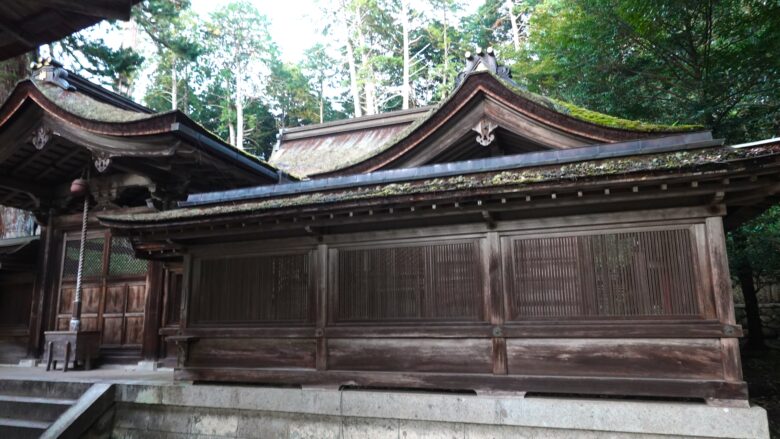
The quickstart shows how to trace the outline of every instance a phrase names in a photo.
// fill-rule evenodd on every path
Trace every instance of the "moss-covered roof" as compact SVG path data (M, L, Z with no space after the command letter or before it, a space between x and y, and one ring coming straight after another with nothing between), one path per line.
M678 125L658 124L634 120L625 119L594 111L583 108L569 102L551 98L531 92L515 83L501 78L491 73L499 81L518 95L537 103L547 108L581 121L608 128L641 132L663 132L663 133L696 131L706 129L700 125Z
M107 103L101 102L77 91L68 91L57 85L38 80L33 80L34 84L42 92L45 97L64 110L72 114L85 119L93 121L115 123L128 122L151 118L158 115L122 109Z
M649 133L677 133L701 130L705 128L698 125L664 125L620 118L582 108L571 103L549 98L529 91L510 80L506 80L487 70L472 72L463 83L443 100L433 107L423 116L401 129L396 128L391 136L371 135L387 128L369 128L362 130L359 136L333 135L317 139L321 145L319 151L310 149L310 145L305 145L300 150L296 144L282 148L272 156L271 163L283 169L302 175L314 175L341 170L368 160L386 151L406 138L434 117L440 109L452 101L470 77L478 75L490 75L513 94L555 112L598 127L640 133L637 137ZM356 139L364 141L360 145L355 146ZM345 137L343 141L338 136Z
M111 222L140 223L169 221L268 211L285 208L333 204L342 202L385 198L395 196L491 188L496 188L506 192L527 189L538 183L571 181L623 175L639 172L693 170L707 166L726 163L735 160L780 154L780 143L740 149L727 147L683 151L578 162L564 165L554 165L525 168L495 172L371 186L326 192L319 192L217 205L184 208L160 212L119 215L105 215L100 218Z

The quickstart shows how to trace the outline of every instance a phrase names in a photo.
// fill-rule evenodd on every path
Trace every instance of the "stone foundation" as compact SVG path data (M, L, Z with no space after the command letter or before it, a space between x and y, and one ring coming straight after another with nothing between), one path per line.
M666 438L675 437L738 438L768 438L767 415L762 408L713 407L702 403L656 402L536 397L499 396L385 391L349 391L213 385L174 385L158 386L118 384L117 401L108 417L112 418L111 438L357 438L464 438Z

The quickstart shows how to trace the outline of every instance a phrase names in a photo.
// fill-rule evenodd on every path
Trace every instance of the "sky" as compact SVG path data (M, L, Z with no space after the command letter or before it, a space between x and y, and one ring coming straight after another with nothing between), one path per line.
M318 37L316 32L317 24L317 16L319 9L319 2L315 0L249 0L253 5L271 20L270 33L281 49L283 60L291 62L296 62L302 59L304 51L315 43ZM211 12L230 2L229 0L191 0L192 9L202 16L206 16Z
M270 33L280 50L282 59L287 62L296 63L303 60L305 50L315 44L321 36L317 33L321 26L319 14L321 5L329 0L249 0L260 12L270 19ZM109 26L104 23L94 27L87 31L104 38L106 42L113 46L130 45L148 58L153 56L153 47L127 30L108 30ZM191 0L192 9L204 19L210 13L231 2L233 0ZM132 97L140 102L150 78L152 66L147 63L144 70L136 80L132 92ZM461 11L464 15L473 13L484 0L465 0ZM411 0L410 3L414 9L425 9L430 2L422 0Z
M271 23L270 31L273 38L281 49L281 56L285 61L294 62L302 60L304 51L315 43L321 37L317 34L320 5L328 2L328 0L249 0L259 11L270 19ZM191 0L192 7L199 15L204 16L230 2L230 0ZM465 0L463 9L466 14L473 13L484 0ZM413 8L424 8L429 2L418 0L411 0L410 3Z

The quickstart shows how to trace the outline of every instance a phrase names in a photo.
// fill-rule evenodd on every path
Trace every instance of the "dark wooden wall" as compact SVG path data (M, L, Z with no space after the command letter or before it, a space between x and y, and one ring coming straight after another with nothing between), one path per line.
M30 335L29 327L32 295L35 277L34 273L0 274L0 364L14 364L25 358Z
M183 379L253 381L322 386L350 385L600 394L643 395L737 399L746 397L737 355L738 328L734 325L721 220L708 210L692 208L498 223L493 230L482 224L329 236L316 239L263 241L199 247L185 258L184 291L179 335L174 339L182 345L182 363L176 375Z

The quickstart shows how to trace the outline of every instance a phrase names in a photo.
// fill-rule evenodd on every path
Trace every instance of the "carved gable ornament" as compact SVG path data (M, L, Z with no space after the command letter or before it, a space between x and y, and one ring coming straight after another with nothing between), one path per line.
M39 125L35 130L32 135L31 142L36 150L42 150L48 143L51 140L52 134L50 129L43 125Z
M472 130L478 133L476 140L479 144L483 146L487 146L491 144L495 139L494 130L499 126L494 122L486 118L482 118Z
M100 152L93 152L94 164L96 169L101 173L105 172L111 164L111 157L109 154Z

